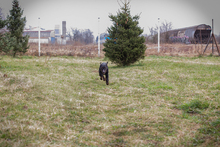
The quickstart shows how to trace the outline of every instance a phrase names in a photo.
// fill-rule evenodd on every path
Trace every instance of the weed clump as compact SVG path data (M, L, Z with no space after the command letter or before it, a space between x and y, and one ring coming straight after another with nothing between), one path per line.
M190 101L192 102L182 104L182 105L177 106L177 109L179 109L183 110L188 113L200 113L200 111L208 108L209 107L209 103L204 101L201 101L197 99L195 100Z

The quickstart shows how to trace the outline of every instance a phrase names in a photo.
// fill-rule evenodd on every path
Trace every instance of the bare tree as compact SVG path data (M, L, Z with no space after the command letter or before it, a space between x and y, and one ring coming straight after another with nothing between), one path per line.
M152 36L158 33L157 32L156 29L157 31L157 29L153 27L150 28L149 26L150 36Z
M166 19L164 23L163 21L160 28L161 32L162 33L167 32L171 30L173 28L172 23L173 22L167 22Z
M71 30L68 29L66 33L66 36L70 38L69 39L71 42L72 40Z
M90 29L86 29L82 34L85 44L88 44L93 43L94 35L93 37L93 32L90 31Z
M94 39L93 33L90 29L82 30L72 28L71 27L73 36L73 40L76 44L76 42L84 44L88 44L93 43L93 39Z
M172 27L172 22L169 22L165 20L165 21L161 23L160 30L161 37L161 41L167 43L169 42L169 36L170 38L169 33L168 31L172 30L173 26ZM151 40L154 44L155 43L157 42L158 26L158 25L154 25L156 26L154 27L149 28L150 34L150 38L152 38L147 40Z
M82 36L81 31L75 28L76 29L70 28L72 29L73 39L74 42L81 42L82 38Z
M148 36L146 40L147 40L147 44L148 42L155 43L157 42L158 26L156 25L155 27L151 27L151 29L149 26L150 35Z
M162 41L166 43L170 43L169 42L170 35L168 31L172 30L173 26L172 27L172 22L167 22L166 19L164 23L163 21L162 24L160 28L161 30L162 35L161 36Z

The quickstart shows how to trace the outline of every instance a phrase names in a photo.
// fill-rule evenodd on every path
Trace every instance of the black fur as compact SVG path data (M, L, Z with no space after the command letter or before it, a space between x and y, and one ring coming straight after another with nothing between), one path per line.
M105 63L104 61L104 63L100 63L99 72L100 80L106 81L106 85L109 85L109 80L108 69L108 65L107 67L108 62ZM105 78L104 76L105 74Z

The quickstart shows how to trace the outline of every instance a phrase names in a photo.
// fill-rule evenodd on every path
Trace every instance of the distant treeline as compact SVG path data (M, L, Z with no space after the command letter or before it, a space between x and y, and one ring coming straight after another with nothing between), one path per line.
M80 30L76 28L71 28L71 31L67 32L67 35L70 39L68 43L71 44L77 44L75 45L80 44L85 45L90 44L94 42L94 38L93 33L90 29Z

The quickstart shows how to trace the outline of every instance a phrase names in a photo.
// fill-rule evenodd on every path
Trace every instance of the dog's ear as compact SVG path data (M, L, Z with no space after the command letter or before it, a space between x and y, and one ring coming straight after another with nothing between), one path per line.
M102 64L100 61L100 66Z
M107 63L108 65L108 62Z

